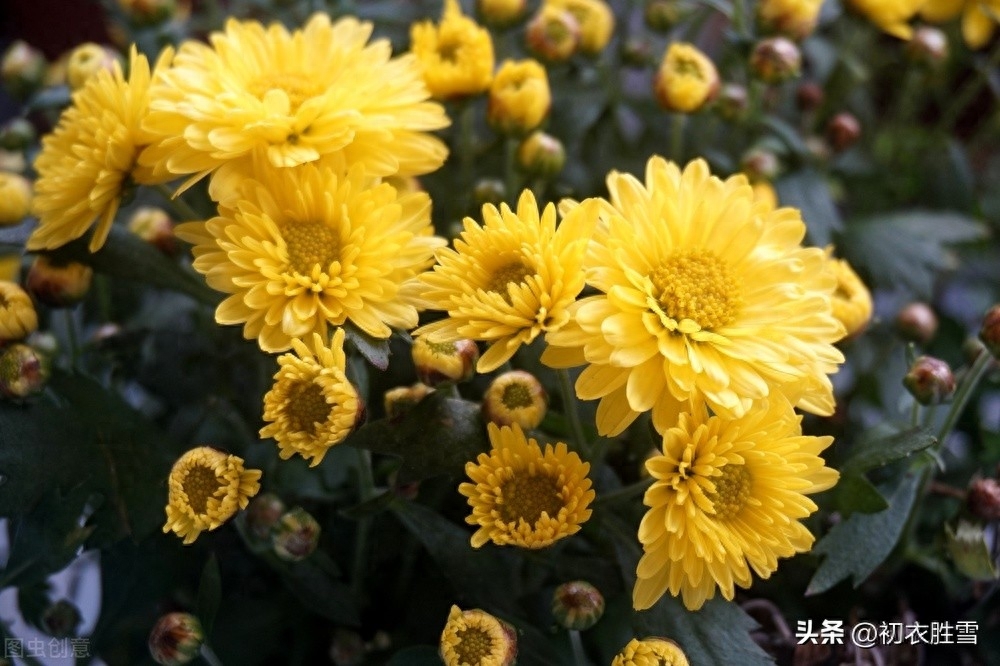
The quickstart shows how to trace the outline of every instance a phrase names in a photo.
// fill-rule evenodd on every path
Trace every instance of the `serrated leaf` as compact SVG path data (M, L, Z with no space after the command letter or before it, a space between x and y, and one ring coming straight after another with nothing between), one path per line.
M837 499L836 504L845 517L856 512L865 513L876 513L888 508L888 502L866 478L859 474L848 474L844 472L835 489Z
M203 628L205 637L210 639L216 616L218 612L222 594L221 577L218 560L213 552L209 557L201 574L198 591L197 616Z
M369 363L380 370L384 370L388 368L390 353L389 339L380 339L370 336L348 320L344 324L346 339Z
M927 428L914 428L903 432L872 439L863 439L855 446L847 460L842 464L842 472L845 476L855 474L859 474L904 458L914 453L928 448L937 442L936 437Z
M798 208L807 227L807 234L811 244L822 247L830 243L834 232L841 230L843 222L831 196L828 184L821 173L811 168L805 168L784 176L774 183L781 205Z
M827 555L810 582L805 595L812 595L822 593L848 577L852 577L854 587L858 587L889 555L895 546L906 524L907 519L915 501L921 478L919 474L910 474L903 479L888 500L889 506L886 510L875 514L856 513L837 525L817 543L813 550L817 555Z

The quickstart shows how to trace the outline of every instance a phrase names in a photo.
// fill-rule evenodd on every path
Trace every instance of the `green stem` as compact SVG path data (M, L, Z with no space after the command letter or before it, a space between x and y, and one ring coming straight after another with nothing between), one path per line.
M746 20L745 22L746 9L744 0L733 0L732 5L732 12L731 19L733 28L737 35L742 36L740 37L746 36Z
M960 384L951 404L950 409L942 426L937 435L938 447L942 447L946 438L955 426L965 407L970 399L975 388L994 362L992 357L985 349L979 355Z
M517 153L519 144L519 140L511 136L505 137L505 198L509 204L514 204L517 200L519 195L520 179L517 162Z
M911 416L910 423L911 427L915 428L920 425L921 407L920 403L915 400L913 406L911 410Z
M590 460L592 453L582 423L577 406L575 393L569 373L567 369L558 369L556 373L559 380L559 386L563 404L564 415L569 419L572 433L577 448L585 460Z
M569 636L572 649L574 665L582 666L589 665L590 661L587 657L583 647L580 632L576 630L569 630Z
M351 587L353 599L360 599L364 584L364 576L368 561L367 547L370 524L370 517L364 517L359 520L355 542ZM375 488L371 465L371 455L368 450L357 448L358 462L359 500L363 503L373 496Z
M80 353L78 337L73 309L71 308L64 308L63 313L70 350L71 367L76 368Z
M670 153L673 160L679 164L683 163L684 151L684 133L687 120L687 115L679 112L675 112L672 119Z
M180 197L171 192L169 187L164 184L158 184L153 187L164 197L166 204L174 215L179 218L179 221L197 221L202 220L206 217L199 213Z
M987 83L990 76L1000 64L1000 42L998 42L989 56L984 66L980 68L972 78L966 82L953 99L953 101L944 112L938 125L939 132L948 133L969 104L973 101Z
M205 662L211 666L224 666L217 656L214 652L211 647L203 643L200 649L200 655Z
M643 495L653 482L653 479L644 479L610 492L598 495L594 501L594 505L607 504L611 504L625 500L629 500L635 497Z

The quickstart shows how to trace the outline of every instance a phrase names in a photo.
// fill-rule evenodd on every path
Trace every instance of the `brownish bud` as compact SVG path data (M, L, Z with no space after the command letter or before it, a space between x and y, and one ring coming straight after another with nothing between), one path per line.
M277 524L286 511L286 507L283 501L276 495L272 493L266 493L255 496L250 502L245 513L246 524L251 533L259 539L267 539L272 530Z
M925 405L935 405L949 400L954 393L956 386L954 377L950 366L943 360L928 356L920 356L914 362L909 371L904 378L903 384L919 403Z
M860 139L862 131L860 123L853 114L846 112L842 112L833 116L827 124L826 131L826 135L830 145L834 151L839 152L843 151L855 144Z
M654 62L650 43L644 39L633 37L628 37L622 44L621 51L622 61L624 65L632 67L644 67L650 65Z
M551 178L560 172L565 164L566 156L565 149L561 141L555 137L537 129L519 144L517 155L518 163L526 173L543 178Z
M995 359L1000 359L1000 303L989 309L984 316L979 335L979 338L985 347Z
M93 273L92 267L76 262L60 263L43 254L36 257L29 270L26 280L27 290L39 301L53 308L71 307L82 301L90 289Z
M796 103L799 109L804 112L808 112L818 109L823 103L825 96L823 88L815 82L809 81L805 81L800 84L796 91Z
M921 302L913 302L902 308L896 316L895 327L898 334L905 340L925 345L933 339L938 329L938 319L934 311L928 304Z
M173 226L170 216L161 208L145 206L137 209L128 220L127 229L169 256L176 252L177 246L173 230Z
M605 602L603 596L597 588L585 581L575 581L561 584L554 592L552 604L552 613L561 626L567 629L581 631L587 630L600 620L605 608Z
M317 547L321 530L320 526L313 516L300 507L296 507L281 516L271 533L271 540L273 552L280 558L286 561L295 562L303 560L313 553Z
M933 26L920 26L915 29L911 40L907 43L906 54L913 62L931 67L938 66L947 60L949 54L948 39L943 31Z
M148 644L150 653L155 662L163 666L178 666L189 663L198 655L204 640L203 630L199 621L195 616L187 613L176 612L167 614L161 617L154 626L149 637Z
M0 349L0 394L10 398L25 398L40 391L43 387L48 377L47 364L44 358L30 346L20 343L14 343Z
M768 83L779 83L798 76L801 71L802 58L800 48L792 41L784 37L773 37L758 42L751 53L750 60L751 70L756 77Z
M644 11L644 19L647 26L651 29L658 32L666 32L684 17L685 12L679 0L647 0Z
M764 181L773 182L781 172L782 168L781 162L774 152L765 148L755 147L746 152L741 161L741 169L752 182Z
M978 478L972 480L969 486L967 496L967 505L971 513L977 517L986 521L1000 521L1000 484L995 478Z
M737 121L744 117L748 108L748 92L745 86L741 84L729 82L722 85L719 91L716 103L716 109L720 116L729 121Z
M55 638L64 638L76 635L76 631L82 619L81 614L77 606L65 599L61 599L48 607L43 613L41 620L42 627L47 634Z

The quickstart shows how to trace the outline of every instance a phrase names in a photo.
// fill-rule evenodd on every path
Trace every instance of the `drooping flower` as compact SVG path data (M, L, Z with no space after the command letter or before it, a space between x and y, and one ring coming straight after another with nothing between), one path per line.
M908 23L918 12L927 0L849 0L849 5L863 15L877 27L884 32L899 38L908 40L912 37L913 29Z
M311 466L318 465L331 447L343 441L352 431L363 414L363 405L356 390L346 377L346 356L343 350L344 330L338 327L328 348L318 334L313 334L311 348L298 339L291 340L295 354L284 354L278 358L279 370L275 376L272 388L265 396L263 419L267 424L260 431L260 437L273 437L280 448L279 456L286 460L296 453L308 460Z
M20 286L13 282L0 280L0 343L15 340L20 340L36 330L38 325L37 313L30 297Z
M537 60L528 59L520 61L505 60L501 65L490 87L487 111L487 117L490 123L501 132L518 135L527 133L539 126L548 115L551 105L551 93L545 68Z
M819 454L832 443L832 437L802 436L801 419L780 395L762 403L739 419L711 416L703 403L695 401L691 412L680 415L676 424L664 431L661 452L645 462L654 483L645 493L644 502L649 508L640 525L638 536L645 552L638 565L632 604L638 609L650 608L665 592L681 596L687 609L697 610L718 591L731 601L735 584L747 589L752 581L751 571L766 579L777 569L777 559L809 550L815 538L800 521L816 511L816 505L806 496L828 489L836 483L839 474L826 466Z
M614 30L615 24L614 15L607 3L603 0L545 0L545 4L557 7L571 13L579 24L580 32L579 50L584 53L594 55L602 51L609 41Z
M544 548L558 540L576 533L592 513L588 507L595 497L588 474L591 465L583 462L575 452L569 452L565 443L547 444L543 452L535 439L526 439L519 425L499 427L489 422L488 431L492 447L491 452L479 454L476 462L466 463L466 474L472 481L460 484L458 492L467 497L473 512L465 521L478 527L471 540L473 547L478 548L490 541L498 545L512 545L532 549Z
M270 182L243 181L232 208L220 207L220 215L207 221L178 225L175 235L194 244L194 268L205 275L210 286L229 295L216 309L216 320L221 324L244 324L245 338L257 338L262 349L271 353L290 349L293 338L310 339L314 332L326 339L328 327L352 322L371 336L389 338L392 327L411 329L418 323L415 276L431 265L434 250L446 242L432 233L429 196L421 192L400 196L388 183L372 184L361 166L353 167L346 176L338 178L332 171L308 166L277 171Z
M601 292L570 305L571 323L547 336L542 361L555 368L588 364L575 385L582 399L602 399L596 415L600 434L618 435L642 412L652 409L653 423L660 432L671 426L690 398L704 399L715 413L733 418L745 415L754 401L783 392L798 408L829 415L835 407L829 375L844 358L832 344L843 337L844 329L833 315L830 301L837 284L821 249L801 247L806 228L797 209L783 208L771 211L740 174L724 181L711 175L704 160L692 161L684 170L656 156L647 163L645 185L630 175L612 172L607 179L610 195L584 262L588 283ZM578 204L564 201L563 211L572 211Z
M490 372L509 360L521 345L530 343L540 334L556 331L569 321L568 309L584 286L582 263L587 244L597 220L597 201L585 202L556 227L556 208L550 203L540 214L531 190L523 190L515 212L502 203L499 210L488 204L483 206L483 227L470 217L464 220L464 230L452 249L442 249L437 253L438 265L418 279L426 289L422 295L423 306L448 311L448 318L425 325L416 331L435 343L466 338L489 342L490 346L477 363L478 372Z
M213 194L237 190L239 178L251 172L254 160L275 170L314 162L338 170L347 165L362 164L370 176L419 175L436 170L448 154L444 143L427 133L450 124L441 106L430 101L414 55L391 58L391 44L383 38L369 43L373 25L347 16L332 24L327 14L316 13L301 30L290 32L276 22L265 28L260 22L228 20L224 31L211 34L210 45L189 41L182 44L171 64L154 82L151 111L143 126L159 139L139 158L142 164L172 175L194 174L189 183L217 170L212 183Z
M667 639L657 638L632 639L612 661L611 666L689 666L689 662L685 654L676 643Z
M246 508L250 498L258 493L261 474L260 470L244 469L243 460L235 455L227 455L210 447L202 446L187 451L175 462L168 479L168 502L166 506L167 521L163 527L163 533L173 532L184 539L184 545L193 543L202 531L216 529L232 517L240 509Z
M517 654L517 636L513 628L497 618L479 609L462 610L453 604L441 636L439 649L440 655L446 666L509 666L515 662Z
M926 0L920 11L922 18L933 23L944 23L961 15L961 27L963 39L970 48L979 49L985 46L992 38L1000 21L1000 0Z
M37 174L33 211L40 222L25 245L30 250L54 249L84 235L97 222L89 244L90 251L95 252L103 246L123 197L134 183L151 184L167 180L170 176L158 176L136 164L138 153L151 139L139 127L149 108L151 71L147 59L133 47L130 58L130 70L127 80L116 60L109 70L103 69L93 74L73 96L73 103L62 115L55 129L42 139L42 149L34 164ZM156 64L156 71L160 71L169 57L169 49Z
M446 0L443 18L437 26L427 20L411 26L411 50L419 62L427 87L433 97L444 100L463 97L481 93L489 87L493 75L494 57L493 43L489 31L477 25L475 21L463 14L457 0Z
M864 283L846 260L834 258L832 254L833 248L831 247L827 249L828 256L827 265L837 278L837 286L831 301L834 317L844 325L846 332L846 337L852 337L863 331L871 319L873 311L873 304L871 294Z
M713 62L695 46L687 43L675 42L670 45L662 60L654 81L654 91L657 101L667 110L683 113L692 113L698 111L717 94L720 85L718 72Z

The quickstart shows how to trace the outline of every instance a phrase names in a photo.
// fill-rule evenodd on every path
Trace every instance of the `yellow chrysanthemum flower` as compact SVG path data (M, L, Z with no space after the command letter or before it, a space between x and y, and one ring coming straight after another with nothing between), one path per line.
M915 16L927 0L849 0L849 4L857 11L863 15L882 31L899 38L909 40L912 36L913 31L908 22Z
M15 340L20 340L36 330L38 325L37 315L30 296L19 286L13 282L0 280L0 343Z
M465 522L480 526L471 539L472 546L478 548L490 541L498 545L512 545L532 549L544 548L558 540L576 533L591 514L589 507L595 496L588 476L590 465L583 462L575 452L569 452L565 443L547 444L543 452L535 439L526 439L519 425L499 427L490 422L487 427L492 447L490 452L479 455L476 462L466 463L466 474L472 481L459 485L459 492L466 497L473 511Z
M184 539L184 545L193 543L202 531L216 529L233 516L238 509L246 508L250 498L258 493L261 474L260 470L244 469L243 460L235 455L227 455L205 445L188 451L175 462L168 479L168 503L166 507L167 522L163 527L164 534L171 531Z
M777 559L809 550L815 538L800 521L816 511L816 505L806 496L831 488L838 479L837 471L826 467L819 454L832 443L832 437L802 436L801 419L786 400L776 395L738 419L710 416L704 404L698 402L663 434L662 453L646 461L646 467L655 482L645 493L644 504L649 507L637 534L645 552L637 566L637 580L632 594L635 609L649 609L666 592L682 596L685 607L696 611L719 590L730 601L734 595L734 584L746 588L751 585L751 568L760 578L767 578L777 569Z
M513 628L490 614L478 609L464 611L453 605L442 633L439 650L441 658L446 666L509 666L515 662L517 654L517 645L516 634Z
M487 114L490 124L502 132L509 134L524 134L538 127L548 115L551 105L551 93L545 67L535 60L527 59L518 61L506 60L502 63L490 87Z
M588 283L602 293L582 299L569 307L574 322L548 335L542 361L558 369L589 363L575 384L578 397L601 400L597 413L598 432L612 436L623 431L640 413L652 409L653 423L660 432L671 426L690 398L705 399L715 413L731 417L743 416L754 401L781 392L799 407L820 414L832 414L834 403L829 377L844 357L832 344L843 337L844 329L832 314L830 302L837 280L827 268L823 249L801 247L806 228L797 210L785 207L770 212L741 174L724 181L711 175L704 160L692 161L684 170L655 156L647 164L645 185L630 175L612 172L607 179L610 194L584 263ZM579 204L564 201L563 210L572 211Z
M971 49L981 49L991 40L1000 20L1000 0L926 0L920 11L921 17L928 21L935 23L947 22L961 15L962 19L961 29L964 41Z
M579 23L580 33L579 50L584 53L593 55L602 51L609 41L614 30L615 24L614 15L607 3L602 0L545 0L545 4L570 12Z
M481 27L472 19L463 14L457 0L446 0L442 22L437 26L427 20L411 26L411 50L420 64L425 82L433 97L446 100L482 93L488 88L492 80L494 64L494 54L492 38L488 30Z
M381 39L368 44L373 24L346 17L332 23L326 14L316 13L302 29L290 33L277 22L266 28L256 21L228 20L224 31L211 34L211 45L188 41L181 46L168 69L154 80L152 110L142 126L158 136L158 141L143 153L139 162L170 174L194 174L189 183L215 171L213 191L234 191L255 158L277 169L318 162L338 170L346 165L362 164L370 176L417 175L435 171L444 161L448 152L443 142L427 133L450 124L441 105L431 102L414 55L391 58L391 43Z
M718 72L713 62L693 44L675 42L670 45L662 60L654 81L654 93L659 104L668 110L683 113L693 113L700 109L717 94L720 85Z
M690 666L686 656L676 643L667 639L657 638L647 638L642 640L632 639L612 661L611 666Z
M816 26L823 0L762 0L758 7L757 12L762 24L768 29L773 30L797 40L803 39L812 33Z
M274 385L264 398L263 420L269 424L260 429L260 437L273 437L280 448L279 456L286 460L296 453L310 461L310 466L318 465L332 446L341 442L350 434L363 414L363 405L356 390L346 377L346 356L343 350L345 331L340 327L334 334L330 346L326 347L319 335L313 333L311 349L298 339L291 340L295 354L284 354L278 358L279 370L274 377Z
M584 286L582 263L588 242L597 220L597 201L586 202L556 226L556 208L550 203L540 214L531 190L523 190L515 212L503 203L499 210L489 204L483 206L483 227L471 218L465 218L463 230L453 249L442 249L437 254L438 266L418 279L427 288L421 295L423 306L447 311L450 317L426 325L415 331L433 342L452 341L465 338L491 343L476 365L479 372L492 371L510 359L521 345L531 343L539 334L555 332L569 321L568 309Z
M32 187L30 182L19 174L4 171L0 171L0 226L4 226L20 224L29 213L31 209L32 193Z
M139 127L149 108L151 71L147 59L132 47L129 76L126 80L116 60L110 70L101 70L88 79L83 87L74 93L72 105L63 113L55 129L42 139L42 149L34 164L37 174L33 211L40 222L25 245L30 250L54 249L82 236L97 221L88 247L93 253L103 246L123 197L133 183L150 184L166 180L135 164L141 147L151 140ZM155 66L159 72L169 55L169 49Z
M828 258L827 263L830 270L837 276L837 288L832 297L833 314L844 326L846 330L846 337L853 337L864 330L872 317L873 303L871 295L867 287L846 260L832 257L833 248L829 247L827 251Z
M352 168L346 177L338 178L333 172L308 165L302 168L278 170L270 182L245 181L232 208L220 207L220 215L205 222L187 223L176 227L175 235L194 244L194 268L205 275L210 286L230 295L215 310L219 324L245 324L244 336L257 339L262 349L271 353L290 349L293 338L309 339L314 332L326 339L328 326L351 321L373 337L388 338L392 328L411 329L418 323L415 276L432 264L434 250L447 242L434 235L430 220L430 199L424 192L399 196L389 184L371 184L360 165Z

